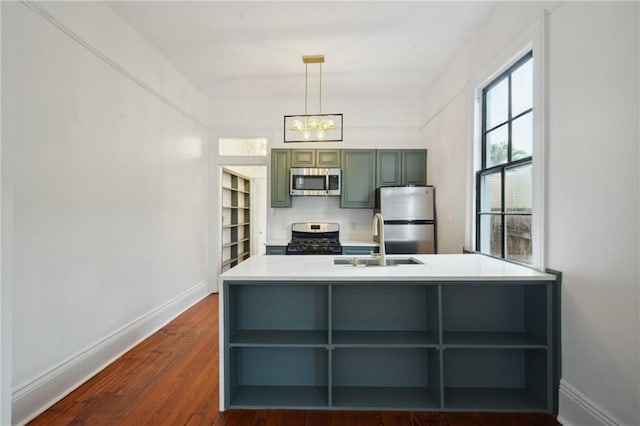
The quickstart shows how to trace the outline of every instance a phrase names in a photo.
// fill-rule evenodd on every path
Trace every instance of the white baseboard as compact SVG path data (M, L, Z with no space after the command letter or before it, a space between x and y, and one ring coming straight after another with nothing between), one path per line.
M563 379L561 379L559 389L559 413L557 418L559 422L565 426L596 426L605 425L609 426L622 425L623 423L612 414L603 408L583 394Z
M102 339L93 345L79 352L48 371L13 390L12 397L12 425L24 425L110 364L123 354L161 328L184 311L209 294L208 282L204 281L194 286L160 306L141 316Z

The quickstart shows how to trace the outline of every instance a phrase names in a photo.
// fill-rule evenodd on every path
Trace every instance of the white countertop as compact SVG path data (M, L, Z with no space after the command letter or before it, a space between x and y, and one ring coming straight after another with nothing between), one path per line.
M350 259L354 256L300 256L296 255L280 256L253 256L221 275L222 280L297 280L306 281L313 280L336 281L340 280L353 281L456 281L461 280L468 281L551 280L556 280L553 275L541 272L522 266L477 254L443 254L439 255L388 255L388 258L401 257L415 257L424 264L380 267L374 266L369 267L363 266L354 267L350 265L334 265L333 259L337 257Z
M377 243L371 240L367 241L357 240L340 240L341 246L368 246L377 247L378 245ZM266 243L267 246L285 246L290 242L287 240L267 240Z

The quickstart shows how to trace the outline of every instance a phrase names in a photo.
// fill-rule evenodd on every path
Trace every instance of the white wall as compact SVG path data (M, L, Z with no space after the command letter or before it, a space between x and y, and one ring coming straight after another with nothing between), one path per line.
M212 109L211 122L220 137L272 137L259 132L276 131L280 137L269 139L273 147L283 144L283 116L304 113L304 92L300 91L299 96L292 92L293 99L274 99L212 100ZM329 113L344 113L344 144L353 143L364 143L358 135L357 131L370 129L375 131L364 136L392 130L408 130L415 131L420 125L424 112L423 102L419 100L373 100L359 101L327 98L323 95L323 111ZM390 145L398 142L389 140ZM331 81L327 81L324 85L329 85Z
M15 105L16 124L15 157L14 235L12 243L14 275L13 310L13 422L23 422L206 294L207 252L207 229L208 129L203 125L210 115L206 100L149 44L130 28L103 3L12 3L17 19L15 36L9 33L18 55L3 55L2 69L16 69L15 96L9 100L3 90L3 105ZM6 164L3 139L3 172Z
M331 222L340 224L340 238L342 242L349 241L372 241L372 230L371 226L373 215L373 209L358 209L340 208L340 197L332 196L330 197L292 197L292 207L287 209L273 208L268 208L268 240L274 242L288 242L291 238L291 224L297 222Z
M9 148L10 144L6 141L14 140L15 132L15 114L2 101L0 105L1 129L0 150L1 148L0 180L2 187L0 202L0 358L0 425L11 424L11 360L12 334L11 319L12 315L11 298L12 283L11 274L11 260L9 247L11 240L11 228L12 184L8 184L13 180L8 178L7 172L12 170L11 164L13 163ZM1 53L12 52L15 46L8 42L11 38L7 36L15 31L15 21L13 14L9 11L5 11L4 5L0 5L0 19L2 32L7 34L0 34ZM4 96L9 93L14 97L14 84L6 84L15 81L15 70L1 68L0 72L1 78L1 92Z
M251 195L252 211L251 227L252 231L252 255L258 255L265 254L266 250L266 239L268 227L267 217L268 189L268 180L265 175L264 177L256 177L252 179L252 191ZM266 166L262 168L266 171Z
M546 266L564 272L562 299L562 376L559 417L567 424L602 424L610 422L634 425L640 423L640 375L639 274L637 265L640 239L638 226L640 185L638 173L639 159L638 145L639 63L638 2L567 2L552 7L547 21L548 123L546 194ZM441 218L468 206L469 190L459 174L470 169L473 120L473 84L501 66L525 39L532 27L539 27L544 3L513 3L500 5L477 31L477 36L464 47L431 90L423 133L430 155L429 181L438 187L439 232L452 251L466 242L459 230L465 227L464 217L454 216L451 225Z
M638 198L640 191L638 183L638 76L638 2L623 4L567 3L552 13L549 19L550 50L549 55L549 119L548 253L548 265L565 273L562 307L563 319L563 380L626 424L640 424L638 353L638 306L639 276L635 263L638 258Z
M467 147L465 142L469 133L466 125L467 121L469 98L464 91L456 95L444 110L422 130L422 137L426 142L428 148L429 166L427 170L428 174L428 182L436 187L436 200L438 236L438 252L442 254L451 253L462 253L465 237L465 215L466 211L465 184L467 177Z

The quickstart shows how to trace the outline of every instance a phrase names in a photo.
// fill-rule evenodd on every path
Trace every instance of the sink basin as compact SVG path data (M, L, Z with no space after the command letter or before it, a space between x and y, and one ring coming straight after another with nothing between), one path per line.
M354 265L354 257L343 257L339 258L334 258L334 264L337 265L368 266L380 266L377 258L367 257L355 257L358 265ZM421 261L413 257L387 257L386 262L386 266L407 265L424 264Z

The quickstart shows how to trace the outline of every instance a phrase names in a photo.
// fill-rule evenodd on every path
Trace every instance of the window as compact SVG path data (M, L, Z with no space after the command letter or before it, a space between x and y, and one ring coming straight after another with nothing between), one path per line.
M476 175L476 250L494 256L528 264L532 264L532 223L533 177L532 171L533 133L533 52L529 52L503 73L487 85L482 91L482 153L481 168Z
M267 138L219 138L219 154L222 156L266 156L267 148Z

